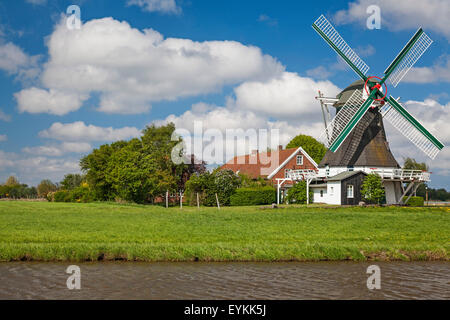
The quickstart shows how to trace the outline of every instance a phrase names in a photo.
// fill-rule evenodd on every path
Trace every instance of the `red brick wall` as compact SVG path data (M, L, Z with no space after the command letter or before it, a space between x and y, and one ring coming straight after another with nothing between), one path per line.
M272 177L272 183L275 187L277 184L277 179L285 178L285 170L288 169L296 170L309 169L316 169L316 168L313 163L310 162L308 158L304 155L303 156L303 165L297 165L296 162L297 155L303 154L300 151L298 154L294 155L294 157L282 168L276 173L274 177Z

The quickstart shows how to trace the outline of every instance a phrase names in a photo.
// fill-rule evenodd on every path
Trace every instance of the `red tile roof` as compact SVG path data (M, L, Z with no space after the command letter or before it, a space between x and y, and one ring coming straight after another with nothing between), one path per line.
M266 178L270 173L276 169L290 156L297 151L297 148L290 148L292 149L278 150L273 151L251 154L252 155L236 156L231 160L221 167L221 169L229 169L235 172L243 173L249 176L254 179L261 177ZM271 163L272 159L275 163ZM278 156L278 162L277 159L277 154Z

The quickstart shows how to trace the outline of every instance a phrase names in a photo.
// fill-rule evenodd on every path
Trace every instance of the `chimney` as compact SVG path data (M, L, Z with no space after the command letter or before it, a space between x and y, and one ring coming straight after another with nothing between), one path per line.
M278 146L278 151L279 151L283 150L283 146L281 145Z

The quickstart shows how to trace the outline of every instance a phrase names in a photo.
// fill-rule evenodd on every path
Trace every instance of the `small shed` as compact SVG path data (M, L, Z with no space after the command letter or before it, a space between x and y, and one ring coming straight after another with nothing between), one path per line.
M314 203L322 203L338 205L357 205L362 200L361 189L364 178L367 174L362 171L346 171L326 179L325 183L311 184L310 186L314 193Z

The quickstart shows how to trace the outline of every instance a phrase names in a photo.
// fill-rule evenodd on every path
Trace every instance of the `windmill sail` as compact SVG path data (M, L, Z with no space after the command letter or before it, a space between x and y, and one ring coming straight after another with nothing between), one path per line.
M333 152L336 151L348 135L358 123L359 121L372 104L374 100L365 100L363 97L363 90L355 90L347 101L339 110L334 118L329 124L325 131L319 139ZM361 112L363 106L368 104L368 106ZM358 115L359 114L361 115L358 120L355 120ZM347 134L343 135L346 129ZM332 147L335 147L334 151Z
M425 32L420 28L390 65L385 72L385 77L388 77L393 86L396 87L406 74L414 65L433 42Z
M335 29L331 23L322 15L314 22L313 27L319 34L343 59L363 80L367 79L365 75L369 69L368 65L361 59L345 41Z
M434 159L439 152L444 146L439 140L435 137L416 119L402 106L391 96L381 109L380 111L384 119L385 119L389 122L399 131L422 151L432 159Z

